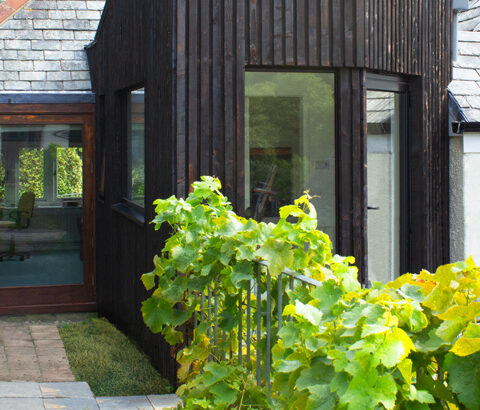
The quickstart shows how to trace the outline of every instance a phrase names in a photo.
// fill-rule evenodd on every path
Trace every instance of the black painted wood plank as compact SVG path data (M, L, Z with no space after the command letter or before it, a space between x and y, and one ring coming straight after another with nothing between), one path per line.
M344 61L345 67L353 67L355 58L354 35L354 16L353 14L354 0L343 0L344 6Z
M273 65L285 65L285 19L284 0L274 0L273 5Z
M176 103L177 131L176 140L176 191L178 196L185 196L188 177L187 176L187 136L186 123L187 119L186 115L187 75L187 19L188 8L187 7L187 0L178 0L177 28L176 73L176 90L177 88Z
M212 65L212 165L214 175L218 176L223 183L225 180L225 150L224 127L224 106L225 102L224 95L224 15L223 0L213 0L213 14L212 37L213 60Z
M225 164L225 172L224 191L228 198L235 198L235 127L235 86L234 82L235 76L235 34L234 29L235 15L234 0L225 0L224 3L224 114Z
M338 67L342 67L344 63L344 12L343 1L338 0L332 0L332 36L333 40L332 45L332 62L333 66Z
M236 195L234 204L239 213L243 214L245 202L245 147L245 122L244 118L245 104L245 100L244 96L245 90L245 71L243 66L239 64L243 59L245 43L244 38L244 31L240 28L245 26L244 22L245 10L243 1L236 0L237 4L236 23L240 29L237 31L235 40L236 46L236 76L235 115L236 119L235 142L236 159L235 178L235 189Z
M285 63L288 65L294 65L296 62L296 43L293 38L296 36L295 23L295 0L285 0L285 51L284 49L285 57Z
M318 66L320 61L320 44L318 34L319 28L319 16L318 1L308 0L307 5L307 48L307 64L311 66Z
M200 7L200 17L201 21L200 34L200 124L200 175L208 175L212 173L212 167L211 163L212 157L212 100L211 96L212 92L211 76L212 72L211 27L211 0L203 0L199 3Z
M249 50L249 63L253 65L260 63L261 59L261 11L259 3L262 1L260 0L250 0L248 4L249 4L249 42L248 46Z
M365 54L365 50L368 50L368 36L364 35L366 34L365 30L368 25L368 12L366 9L366 0L357 0L355 3L354 19L355 25L355 41L356 45L355 50L356 59L355 64L358 68L366 67L368 63Z
M306 33L308 25L307 6L307 0L296 0L297 7L296 12L296 33L297 65L300 66L305 66L307 63L307 33Z
M273 65L273 0L262 0L262 24L261 28L262 38L262 65Z
M320 23L321 27L320 34L320 40L321 58L320 64L327 67L331 66L332 62L332 46L333 38L331 30L332 25L331 16L331 0L320 0Z

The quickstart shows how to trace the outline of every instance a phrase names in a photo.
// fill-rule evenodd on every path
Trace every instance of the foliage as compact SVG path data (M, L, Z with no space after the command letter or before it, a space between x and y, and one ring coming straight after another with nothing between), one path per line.
M37 199L44 197L44 150L35 148L21 148L19 154L19 197L26 192L33 192Z
M168 383L151 364L147 356L129 339L105 319L92 318L86 322L80 323L65 323L59 330L68 357L69 363L76 380L87 381L93 392L97 396L113 396L159 394L170 392Z
M2 152L0 152L0 199L4 199L5 197L5 189L6 185L5 172L4 160L4 156Z
M57 197L60 198L64 197L81 196L83 189L83 165L82 148L78 147L74 147L64 148L56 144L51 144L48 149L36 148L20 148L18 158L19 164L18 199L24 192L34 192L36 199L45 198L45 168L46 158L48 158L47 163L56 162L56 171ZM5 157L2 153L2 159L0 162L0 199L5 199L6 178L5 167Z
M201 182L193 183L193 191L186 200L173 197L155 202L157 215L154 221L157 230L166 222L173 230L160 255L154 258L155 270L141 277L147 289L156 289L142 305L143 318L152 331L161 333L170 344L178 346L179 382L185 383L179 390L188 408L237 408L241 407L299 409L405 409L480 408L480 326L477 322L480 310L480 271L471 260L439 267L434 274L424 271L417 275L407 274L386 285L376 283L369 289L361 288L352 259L332 255L329 237L317 230L316 212L307 193L291 205L280 208L280 221L276 224L258 223L236 215L225 197L221 194L219 180L204 176ZM277 332L277 323L272 328L273 351L272 396L267 399L264 373L260 391L246 373L255 367L256 356L253 348L251 361L240 366L238 351L245 352L245 332L240 335L241 344L239 349L238 324L245 330L245 316L237 312L245 310L245 295L254 281L258 259L268 262L272 289L276 288L282 270L286 268L321 281L321 285L315 288L297 287L279 300L272 294L272 312L281 301L285 318L283 327ZM217 301L219 327L212 326L208 305L204 300L208 293ZM259 341L253 335L251 343L265 353L267 344L263 335ZM255 279L262 293L266 291L267 275L263 274ZM265 334L265 325L262 319L260 333ZM194 329L194 318L199 319L199 326ZM248 405L241 399L246 396L251 400ZM253 298L251 307L256 308L257 300Z
M77 197L82 195L83 187L83 177L82 173L83 169L82 148L72 147L68 148L58 147L57 150L57 197Z

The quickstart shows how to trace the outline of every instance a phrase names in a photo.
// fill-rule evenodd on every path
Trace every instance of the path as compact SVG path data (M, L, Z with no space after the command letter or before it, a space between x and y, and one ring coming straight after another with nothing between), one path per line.
M162 395L95 398L92 393L88 384L84 382L48 383L24 382L0 382L0 409L5 410L48 410L53 409L76 410L131 410L135 409L148 410L159 410L175 408L180 399L175 395Z
M53 314L49 315L8 316L0 317L0 410L40 410L53 409L76 410L154 410L175 408L180 399L175 395L130 396L118 397L94 397L88 384L84 382L75 382L57 326L58 323L68 321L84 321L90 314Z
M3 323L0 327L0 381L26 381L49 382L63 382L74 381L74 377L70 369L65 350L56 325L52 324Z

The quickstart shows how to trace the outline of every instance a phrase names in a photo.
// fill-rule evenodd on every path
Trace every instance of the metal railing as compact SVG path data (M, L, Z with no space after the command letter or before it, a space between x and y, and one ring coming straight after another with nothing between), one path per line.
M320 286L321 282L286 269L278 276L273 279L269 272L267 263L260 261L256 263L256 279L248 281L247 290L239 293L237 302L238 308L237 326L227 335L219 328L219 297L225 297L217 294L214 286L208 288L208 292L201 297L200 316L195 321L197 325L203 320L207 320L210 324L207 335L214 345L212 360L223 360L227 358L237 364L246 367L248 371L255 372L256 380L258 385L264 385L270 392L271 358L271 346L277 341L271 339L276 336L284 324L283 309L284 300L289 289L293 291L300 286L305 286L310 288ZM232 334L236 335L236 352L232 347ZM276 288L276 292L273 296L274 307L272 309L272 288ZM226 353L225 345L230 346Z

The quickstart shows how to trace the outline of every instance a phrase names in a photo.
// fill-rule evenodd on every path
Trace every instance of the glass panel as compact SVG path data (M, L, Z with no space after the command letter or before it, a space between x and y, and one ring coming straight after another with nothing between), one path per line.
M82 125L49 124L47 125L0 125L0 149L1 153L0 176L0 287L70 284L83 284L82 238L83 212L82 194L83 188Z
M371 282L375 281L386 282L392 280L399 275L400 253L400 150L399 146L400 134L400 94L391 92L367 91L367 118L368 126L367 149L367 163L368 167L367 180L368 214L367 220L368 250L368 277Z
M334 74L327 73L246 72L246 109L245 113L246 133L246 165L245 170L247 214L259 220L268 221L276 221L280 207L291 203L302 194L304 190L309 189L312 196L318 196L312 200L318 211L319 228L330 235L333 243L335 239L335 128L334 97Z
M129 105L130 109L130 134L128 158L129 177L127 191L127 198L144 208L145 169L145 131L144 122L145 118L144 89L142 88L131 92Z

